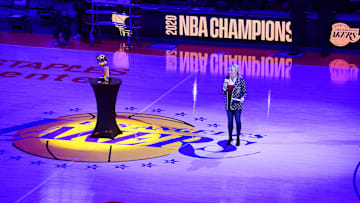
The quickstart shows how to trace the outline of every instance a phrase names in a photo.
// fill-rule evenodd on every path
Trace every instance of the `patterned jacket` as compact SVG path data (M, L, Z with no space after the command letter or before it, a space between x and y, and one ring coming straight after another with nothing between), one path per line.
M238 75L233 88L232 95L230 106L230 110L240 110L242 109L242 104L240 101L241 98L246 98L247 94L246 88L245 81L240 75ZM222 89L222 93L225 94L225 106L226 110L229 110L228 107L228 99L229 101L228 94L228 89L227 87ZM239 90L241 91L238 91Z

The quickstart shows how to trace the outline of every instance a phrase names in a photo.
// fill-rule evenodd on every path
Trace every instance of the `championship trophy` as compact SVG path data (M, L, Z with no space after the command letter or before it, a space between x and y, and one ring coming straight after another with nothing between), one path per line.
M107 60L108 60L106 55L102 54L97 56L97 63L102 67L103 71L103 78L99 78L101 79L97 82L99 83L103 83L106 84L110 82L109 71L109 66L107 66Z

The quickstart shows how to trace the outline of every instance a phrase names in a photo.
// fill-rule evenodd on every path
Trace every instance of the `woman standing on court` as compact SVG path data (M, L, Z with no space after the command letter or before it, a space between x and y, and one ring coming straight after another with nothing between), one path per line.
M236 64L232 64L229 68L228 73L229 71L229 76L227 76L223 84L222 93L225 94L225 106L227 114L228 122L229 141L228 141L227 145L230 145L232 140L233 121L234 116L236 121L236 126L237 140L236 145L239 146L240 144L240 140L241 122L240 118L242 109L242 105L247 95L245 80L240 76L239 71L239 66Z

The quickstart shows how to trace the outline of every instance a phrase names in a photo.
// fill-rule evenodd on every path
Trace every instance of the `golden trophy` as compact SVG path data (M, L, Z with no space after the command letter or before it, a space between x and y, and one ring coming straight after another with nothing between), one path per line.
M108 63L108 59L106 55L102 54L97 56L97 63L102 67L103 73L103 78L100 78L99 83L104 83L106 84L110 82L109 70L109 66L106 64Z

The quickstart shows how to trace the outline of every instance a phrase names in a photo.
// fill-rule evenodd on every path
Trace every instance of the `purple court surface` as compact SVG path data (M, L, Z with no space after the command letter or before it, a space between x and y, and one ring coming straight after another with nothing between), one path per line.
M334 53L323 59L318 52L306 52L303 56L291 58L277 50L206 45L138 43L129 51L121 41L106 41L91 47L85 42L74 41L70 46L53 47L51 35L38 35L2 32L0 42L0 163L0 202L182 202L322 202L358 202L360 198L360 72L360 54ZM98 54L105 54L109 57L110 77L122 79L116 103L117 121L123 133L112 140L104 138L94 139L89 136L95 124L97 109L95 96L88 80L102 76L101 70L95 61ZM242 124L241 144L227 146L228 133L224 100L221 90L229 66L234 63L240 65L240 72L245 80L248 93L241 116Z

